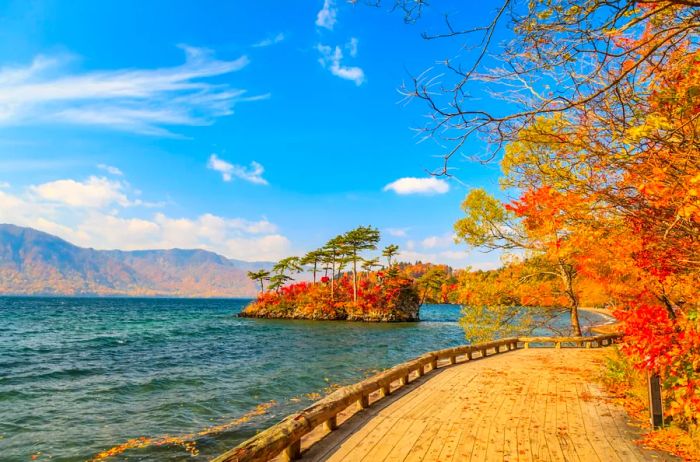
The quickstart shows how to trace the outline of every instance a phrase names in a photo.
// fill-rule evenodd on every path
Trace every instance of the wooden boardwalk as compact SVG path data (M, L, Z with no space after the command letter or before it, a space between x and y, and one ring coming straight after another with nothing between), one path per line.
M605 349L534 349L524 349L440 369L401 388L391 395L356 413L346 411L338 417L339 429L329 433L321 427L302 439L303 461L579 461L583 462L636 461L676 461L675 457L646 450L635 444L640 430L630 424L623 410L613 402L596 383L596 376L600 373Z

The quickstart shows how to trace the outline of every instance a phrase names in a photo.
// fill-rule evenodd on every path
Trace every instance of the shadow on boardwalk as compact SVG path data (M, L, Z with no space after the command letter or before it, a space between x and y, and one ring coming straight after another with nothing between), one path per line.
M329 435L319 428L303 440L303 461L579 461L583 462L634 461L676 461L675 457L644 449L635 444L641 430L630 424L626 415L595 382L605 353L603 349L525 349L494 357L444 368L399 389L392 395L353 415L347 411L338 418L343 424Z

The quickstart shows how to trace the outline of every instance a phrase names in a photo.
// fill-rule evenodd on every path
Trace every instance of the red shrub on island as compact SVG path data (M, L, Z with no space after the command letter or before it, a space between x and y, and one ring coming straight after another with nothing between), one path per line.
M240 315L246 317L324 320L341 320L382 322L419 321L420 296L412 280L401 276L388 277L382 271L360 275L357 290L357 302L353 300L353 287L351 275L344 275L332 281L327 277L322 277L318 283L300 282L284 286L275 291L262 292Z

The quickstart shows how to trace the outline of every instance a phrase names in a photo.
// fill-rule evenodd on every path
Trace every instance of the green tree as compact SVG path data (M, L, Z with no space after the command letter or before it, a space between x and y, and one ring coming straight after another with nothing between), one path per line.
M300 265L311 266L313 277L313 283L316 284L316 277L318 270L319 265L323 264L325 253L322 249L317 249L309 252L303 257L300 259Z
M293 273L298 273L304 271L300 261L300 257L293 256L282 259L276 263L273 267L273 272L278 274Z
M379 263L379 259L380 258L376 257L375 258L363 260L362 265L362 269L369 273L376 267L381 267L381 264Z
M440 267L431 267L428 271L423 274L416 282L417 287L422 290L421 301L422 305L426 300L430 302L437 301L443 284L447 279L448 275L444 268Z
M283 273L278 273L270 276L270 289L277 291L288 282L293 280L293 278Z
M260 285L260 293L264 292L264 281L270 279L270 272L263 269L256 271L248 271L247 275L250 279L259 283Z
M383 256L387 258L388 267L391 268L392 264L392 258L397 254L399 249L398 245L392 244L390 244L383 249L382 254Z
M292 256L279 260L273 267L274 275L270 277L270 289L277 290L285 284L293 279L288 273L298 273L303 271L303 268L300 262L300 257Z
M353 266L353 302L357 304L357 264L360 258L359 253L366 250L376 250L380 238L380 234L378 230L369 226L361 226L349 231L343 235L343 240L347 249L348 254Z
M344 253L345 251L345 244L342 236L339 235L329 240L323 248L323 252L324 264L330 265L331 273L331 300L334 300L334 283L336 275L336 265Z

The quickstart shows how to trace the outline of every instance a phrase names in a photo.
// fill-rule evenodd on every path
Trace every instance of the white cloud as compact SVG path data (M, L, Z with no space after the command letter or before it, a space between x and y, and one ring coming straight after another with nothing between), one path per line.
M244 98L245 90L232 88L225 84L205 82L207 78L229 74L245 67L250 62L246 56L230 61L214 59L208 50L183 46L186 57L185 63L178 66L153 69L122 69L68 74L64 69L69 60L64 57L37 56L31 64L24 67L0 68L0 125L18 125L56 123L97 126L149 135L175 136L167 127L189 125L209 125L216 118L232 114L234 105L238 102L260 99L266 96Z
M468 251L454 250L447 250L439 253L439 257L451 260L461 260L466 258L470 255Z
M394 237L405 237L407 236L408 228L385 228L386 233Z
M123 173L119 168L112 166L104 164L98 164L97 167L98 169L103 170L112 175L119 176L123 176Z
M365 75L362 68L355 66L349 66L343 65L343 53L339 45L334 48L328 45L318 44L317 49L321 56L319 59L320 64L325 68L329 69L332 74L343 79L352 81L359 87L365 80ZM356 44L355 46L355 55L356 53Z
M264 39L252 45L252 46L257 48L266 47L280 43L286 39L284 33L279 33L274 36Z
M41 199L74 207L100 208L113 204L127 206L131 203L123 191L124 187L123 182L110 180L104 177L91 176L86 181L82 182L70 179L57 180L30 187L30 190Z
M0 189L7 189L11 187L10 183L5 181L0 181Z
M285 236L278 234L273 234L251 238L241 237L229 239L225 243L226 248L225 252L229 255L236 255L236 258L248 261L276 261L290 254L291 242Z
M351 57L355 57L357 56L358 48L358 44L359 42L357 38L353 37L352 37L348 43L346 44L346 48L348 51Z
M383 189L385 191L393 191L397 194L401 195L418 194L428 195L443 194L449 192L449 184L444 180L432 177L425 178L405 177L394 181L386 185Z
M231 181L233 177L236 177L255 184L266 185L269 183L261 176L264 172L264 167L257 162L253 161L251 162L249 167L247 167L230 163L220 158L215 154L211 154L207 164L207 168L220 172L222 175L222 179L227 182Z
M429 249L438 248L445 248L450 246L454 244L455 234L448 234L441 236L430 236L422 240L421 244L423 248Z
M334 0L324 0L323 8L317 13L317 17L315 23L317 26L325 28L332 31L337 21L337 9Z
M280 234L277 226L266 219L250 220L238 217L226 217L205 213L194 218L172 217L160 212L151 215L133 216L138 210L132 206L126 208L112 197L108 200L103 194L101 200L79 202L71 193L70 198L57 201L54 196L56 189L46 188L41 189L49 198L37 193L33 187L23 193L13 194L0 190L0 222L32 227L58 236L80 246L101 249L122 249L127 250L150 249L195 248L210 250L231 258L250 260L276 260L291 253L291 243L284 235ZM48 184L55 188L74 188L75 184L84 185L91 183L68 180L59 180ZM128 210L132 216L123 215ZM99 201L103 206L96 206Z

